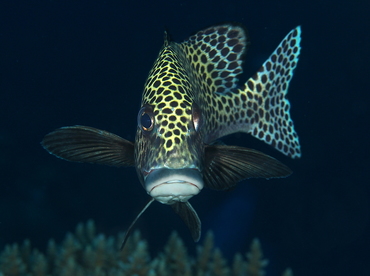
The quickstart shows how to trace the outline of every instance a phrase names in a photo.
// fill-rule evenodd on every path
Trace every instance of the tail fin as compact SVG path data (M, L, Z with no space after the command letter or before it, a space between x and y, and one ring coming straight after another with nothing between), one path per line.
M255 75L249 79L239 91L241 97L247 104L247 111L245 115L246 123L250 126L248 130L253 136L271 145L284 154L293 158L299 158L301 154L300 146L298 136L294 129L293 121L290 117L290 103L285 97L287 93L290 81L292 78L294 70L297 64L300 52L300 40L301 30L299 26L289 33L266 61Z

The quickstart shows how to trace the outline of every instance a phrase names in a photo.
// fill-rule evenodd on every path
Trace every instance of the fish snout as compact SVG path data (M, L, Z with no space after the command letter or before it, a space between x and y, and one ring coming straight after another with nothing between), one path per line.
M201 174L198 170L194 169L173 169L160 168L151 171L147 176L145 180L145 188L148 194L155 199L161 203L170 205L176 202L186 202L193 196L198 194L203 187L203 179Z

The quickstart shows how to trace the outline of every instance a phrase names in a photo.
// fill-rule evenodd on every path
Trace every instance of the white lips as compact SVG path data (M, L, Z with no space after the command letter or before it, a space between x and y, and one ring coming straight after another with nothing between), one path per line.
M167 169L156 169L151 172L147 177L145 181L145 187L148 194L158 201L164 204L172 204L176 202L184 202L188 201L191 197L198 194L203 187L203 180L201 175L198 170L190 169L181 169L177 170Z

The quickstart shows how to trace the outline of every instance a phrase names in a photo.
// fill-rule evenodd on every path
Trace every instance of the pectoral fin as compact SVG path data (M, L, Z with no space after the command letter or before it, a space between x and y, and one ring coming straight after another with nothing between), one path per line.
M205 186L212 189L221 190L228 189L236 185L236 183L244 179L251 178L274 178L285 177L291 174L292 172L288 167L272 157L255 150L237 146L215 145L211 145L205 147L205 161L204 178Z
M58 157L69 161L101 164L115 166L134 166L134 143L131 142L109 132L90 127L77 125L77 126L62 127L46 135L41 143L44 148L50 153Z
M193 239L196 242L198 242L200 238L201 234L201 222L196 212L193 208L189 202L177 202L171 205L171 206L174 211L178 214L185 223L190 231Z

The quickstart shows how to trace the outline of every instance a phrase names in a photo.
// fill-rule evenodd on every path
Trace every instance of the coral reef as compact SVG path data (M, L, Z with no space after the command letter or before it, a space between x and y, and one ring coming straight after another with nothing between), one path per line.
M42 253L36 249L32 249L31 244L27 239L22 245L15 244L6 246L0 254L0 276L47 276L51 275L64 276L116 276L133 275L142 276L146 275L151 276L159 275L164 276L188 276L192 275L225 276L231 275L260 276L265 275L264 269L269 261L264 259L259 241L255 238L251 245L250 252L245 255L239 254L235 255L231 266L228 265L220 250L214 247L212 233L208 232L202 245L198 246L196 257L189 256L183 242L174 231L170 237L163 251L153 258L149 255L147 242L141 238L140 232L136 231L130 238L122 251L119 250L123 235L121 232L117 237L106 237L102 234L97 235L93 221L89 221L85 224L79 224L74 234L68 233L62 243L58 246L53 240L49 241L46 252ZM293 276L292 271L288 268L282 276Z

